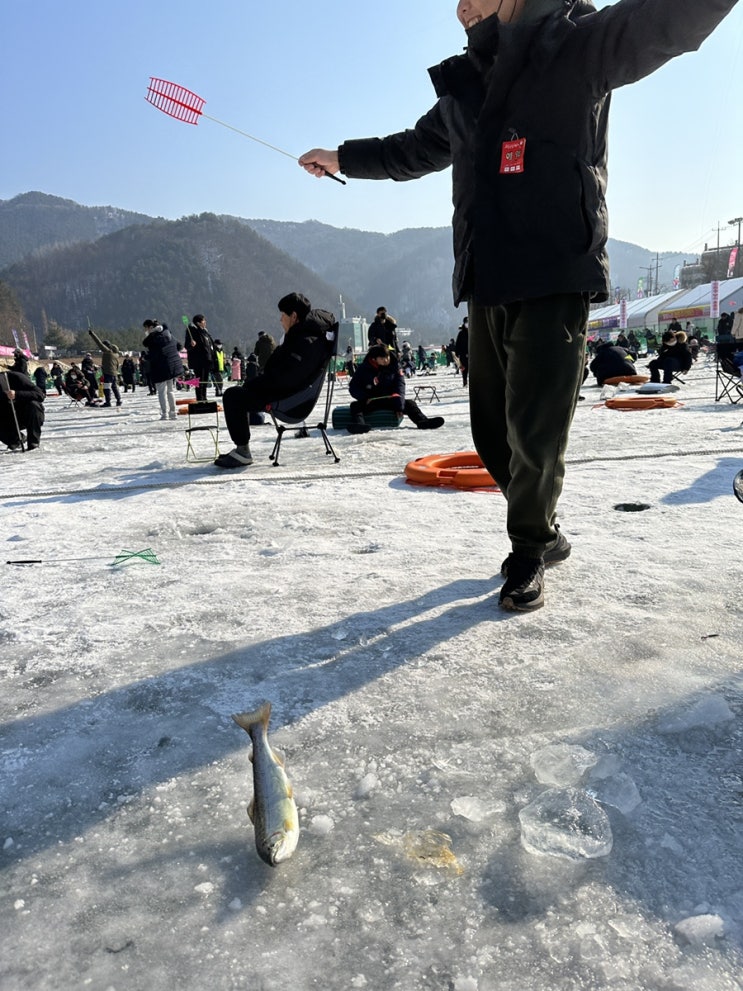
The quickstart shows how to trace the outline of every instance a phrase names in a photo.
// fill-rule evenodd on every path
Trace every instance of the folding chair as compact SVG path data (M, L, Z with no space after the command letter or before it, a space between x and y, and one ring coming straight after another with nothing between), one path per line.
M331 369L336 356L338 337L338 324L335 323L332 333L332 340L328 342L328 350L325 361L312 382L293 396L272 403L267 408L277 432L275 443L269 458L275 466L279 466L279 454L284 433L288 427L301 425L300 436L309 436L305 421L312 413L317 403L324 384L326 384L326 393L323 418L317 425L323 439L326 455L332 455L336 464L340 461L328 438L327 429L335 382L335 372Z
M85 405L83 399L79 396L65 384L63 384L63 391L69 400L66 409L72 407L78 409L83 409Z
M730 403L735 404L743 400L743 381L740 370L730 358L725 356L718 357L716 363L716 386L715 403L727 398Z
M213 460L220 456L219 441L219 412L223 409L217 402L211 401L204 402L190 402L180 412L188 415L188 426L185 431L187 442L186 461L190 463L202 463ZM208 433L210 439L213 444L213 450L209 446L209 452L207 456L199 457L193 445L193 435L200 433ZM193 418L206 415L214 417L214 421L207 424L194 425Z

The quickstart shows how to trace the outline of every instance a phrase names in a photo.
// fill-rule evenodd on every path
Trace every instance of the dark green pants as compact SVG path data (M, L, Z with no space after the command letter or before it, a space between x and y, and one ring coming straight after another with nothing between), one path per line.
M507 527L514 554L533 557L540 556L556 535L554 524L557 503L563 484L568 435L583 378L586 330L589 306L586 294L563 294L486 308L469 303L469 347L471 426L476 450L508 500Z

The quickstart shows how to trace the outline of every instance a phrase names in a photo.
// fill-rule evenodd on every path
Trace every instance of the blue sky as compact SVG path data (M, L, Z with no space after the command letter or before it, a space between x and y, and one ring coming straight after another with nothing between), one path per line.
M35 189L90 205L111 205L169 218L207 211L280 220L316 219L333 225L388 232L406 227L443 226L451 220L449 173L408 184L351 182L347 186L306 176L294 163L207 120L194 127L169 119L146 103L144 96L150 75L177 81L207 99L205 112L297 155L316 145L334 147L343 139L389 133L413 124L434 102L426 67L459 50L465 38L455 16L455 0L364 3L288 0L275 5L244 0L126 0L4 0L0 8L4 105L0 200ZM655 250L701 250L704 241L716 242L716 225L743 214L743 104L739 90L743 64L743 8L741 4L697 53L680 57L650 78L614 94L610 138L610 235ZM733 242L736 231L722 230L721 244Z

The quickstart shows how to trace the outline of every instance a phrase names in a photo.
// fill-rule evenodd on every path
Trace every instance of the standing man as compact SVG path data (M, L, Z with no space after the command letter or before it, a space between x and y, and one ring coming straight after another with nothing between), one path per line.
M410 129L386 137L347 141L336 150L312 149L298 163L315 176L341 171L351 178L409 180L453 166L454 301L468 303L471 425L476 449L508 500L507 525L512 551L500 567L506 579L499 594L504 609L530 611L543 606L544 565L566 560L572 548L555 524L557 503L563 484L567 439L582 379L589 302L608 299L610 286L606 239L607 124L611 90L645 77L676 55L696 49L734 6L737 0L622 0L597 12L587 0L458 0L457 16L467 34L467 50L430 71L439 101Z
M88 332L102 352L101 367L103 381L104 401L104 407L111 407L111 397L112 391L118 408L122 405L121 397L118 386L118 379L121 351L114 345L107 341L100 339L91 328Z
M369 328L368 335L369 347L378 344L382 344L397 353L399 352L397 337L397 324L395 320L389 316L384 306L377 307L375 318Z
M213 369L215 358L215 345L207 328L206 319L203 314L196 314L188 326L186 334L186 346L189 367L199 380L199 384L195 387L195 396L197 401L205 401L207 397L207 386Z
M276 346L274 339L271 335L263 331L259 331L253 353L257 356L259 366L261 373L265 368L267 363Z

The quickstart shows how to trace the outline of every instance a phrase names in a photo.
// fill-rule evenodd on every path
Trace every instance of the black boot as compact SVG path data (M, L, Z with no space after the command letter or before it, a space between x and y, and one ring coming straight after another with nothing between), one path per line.
M444 425L445 420L441 417L427 417L413 400L406 400L404 411L409 417L418 429L437 429Z
M350 416L350 420L347 426L347 432L354 434L364 434L370 431L371 427L366 423L362 414L352 412Z

